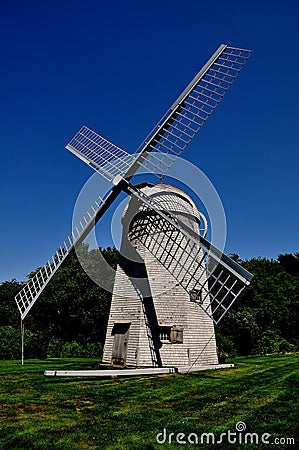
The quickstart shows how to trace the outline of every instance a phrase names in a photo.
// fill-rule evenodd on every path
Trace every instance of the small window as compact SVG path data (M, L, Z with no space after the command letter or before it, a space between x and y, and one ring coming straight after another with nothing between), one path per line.
M160 326L159 329L159 338L162 343L174 343L172 344L179 343L183 343L183 327L175 326Z
M159 326L159 338L161 342L170 342L171 328L170 326Z
M189 292L190 296L190 300L194 302L200 303L201 304L203 303L203 299L202 290L200 289L194 289Z

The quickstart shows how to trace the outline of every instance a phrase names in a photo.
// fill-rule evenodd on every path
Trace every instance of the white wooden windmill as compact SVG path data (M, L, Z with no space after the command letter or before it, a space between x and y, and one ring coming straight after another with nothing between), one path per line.
M89 209L78 225L57 250L50 260L36 273L15 297L23 320L43 290L74 247L80 244L122 191L130 195L130 201L123 215L123 233L121 257L116 274L103 358L106 363L132 367L192 365L199 359L200 364L217 364L214 323L218 323L251 279L251 274L211 244L206 238L206 220L189 197L176 187L164 184L136 186L132 184L132 178L141 166L161 179L200 129L224 96L252 53L248 50L221 45L172 105L134 154L130 154L111 143L84 125L66 147L73 153L112 183L113 187L104 198L99 198Z

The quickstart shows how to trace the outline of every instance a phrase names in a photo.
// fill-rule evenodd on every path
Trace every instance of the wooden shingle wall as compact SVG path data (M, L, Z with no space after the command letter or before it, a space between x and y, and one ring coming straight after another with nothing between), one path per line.
M103 357L103 362L110 364L114 337L112 333L114 323L121 322L130 322L130 328L127 349L126 366L131 367L152 367L162 363L163 366L181 366L217 364L218 362L213 322L205 312L197 305L191 302L189 294L181 287L177 281L149 251L133 235L131 242L143 260L146 268L148 285L150 289L151 300L154 306L155 318L148 318L144 304L145 300L134 282L124 271L122 267L118 266L115 281ZM164 208L178 214L182 220L195 230L199 228L194 218L198 216L198 212L194 203L182 190L169 185L159 184L154 186L147 186L143 188L146 194L155 196L162 203ZM183 342L159 341L159 348L153 344L152 325L156 322L157 334L160 326L164 328L170 327L181 330L179 336L183 338ZM162 251L166 249L167 241L162 232L158 237ZM189 257L182 253L179 258L185 263ZM172 251L181 251L172 247ZM127 208L123 214L127 215ZM151 327L147 323L151 321ZM150 293L146 292L147 298ZM144 233L147 231L145 226ZM127 238L124 234L123 239Z

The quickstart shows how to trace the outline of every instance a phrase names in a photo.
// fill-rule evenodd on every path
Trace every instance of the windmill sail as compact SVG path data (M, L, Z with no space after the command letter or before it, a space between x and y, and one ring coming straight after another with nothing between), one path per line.
M139 200L140 217L135 218L129 234L138 239L143 245L174 277L190 296L190 300L198 304L213 320L217 325L243 290L250 282L252 278L251 274L201 236L193 231L180 219L164 209L158 201L151 198L137 188L129 185L127 190Z
M66 146L66 148L86 163L105 178L112 183L115 177L121 177L129 170L132 165L133 160L133 156L110 142L98 134L87 127L83 126Z
M242 49L221 45L184 90L139 147L133 156L111 143L98 134L86 127L82 127L66 147L72 152L111 182L118 176L130 179L141 166L158 176L165 175L174 162L205 123L222 99L246 63L251 54L250 50Z
M141 165L157 175L165 175L174 162L201 128L213 112L231 86L246 63L251 54L250 50L235 48L222 44L197 74L146 138L137 150L136 164Z
M104 199L100 197L92 204L80 221L78 225L74 228L72 232L63 242L58 248L52 257L47 261L43 267L39 269L36 273L19 292L15 297L16 302L20 312L22 320L24 319L48 283L61 265L70 254L75 245L77 245L84 240L84 239L92 229L96 223L112 203L121 190L116 187L114 187Z

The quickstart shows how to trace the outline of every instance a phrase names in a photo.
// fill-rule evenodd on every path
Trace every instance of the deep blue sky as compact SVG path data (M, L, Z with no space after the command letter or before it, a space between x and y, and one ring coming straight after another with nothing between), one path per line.
M1 5L0 32L1 71L0 76L1 103L0 138L1 166L0 281L15 278L23 281L29 272L45 262L70 231L73 208L79 191L93 172L63 147L84 123L127 151L132 152L220 43L253 49L252 57L224 100L183 155L207 174L220 194L226 212L228 231L226 251L238 253L242 258L262 256L276 258L278 254L298 252L299 217L298 204L298 34L299 6L296 0L279 1L241 0L206 2L193 0L135 1L55 1L50 2L5 0ZM103 225L103 243L109 243L109 233Z

